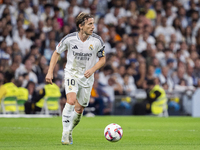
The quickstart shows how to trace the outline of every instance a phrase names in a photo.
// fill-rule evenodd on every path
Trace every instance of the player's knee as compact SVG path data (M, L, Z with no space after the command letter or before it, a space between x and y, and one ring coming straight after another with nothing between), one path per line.
M84 108L82 107L75 107L75 111L80 114L83 112Z
M69 103L71 105L75 105L76 99L69 98L68 100L67 98L67 103Z
M69 103L71 105L75 105L76 101L76 94L72 92L70 93L69 93L66 95L67 99L67 103Z

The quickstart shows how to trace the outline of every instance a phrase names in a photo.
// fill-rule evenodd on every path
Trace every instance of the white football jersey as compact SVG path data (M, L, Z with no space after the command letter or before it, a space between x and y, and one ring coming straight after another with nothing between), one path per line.
M59 54L66 50L68 50L67 57L67 62L65 67L65 71L75 77L78 83L79 84L84 87L89 87L93 85L94 79L94 75L93 75L88 78L87 79L84 75L85 71L93 67L96 63L97 56L98 57L104 57L104 46L105 48L103 41L99 35L93 33L92 35L88 37L88 39L84 42L81 41L78 35L78 32L74 32L65 36L59 43L56 47L56 50Z

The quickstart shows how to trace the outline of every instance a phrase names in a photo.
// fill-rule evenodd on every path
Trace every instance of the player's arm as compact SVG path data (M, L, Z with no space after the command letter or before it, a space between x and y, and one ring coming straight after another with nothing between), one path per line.
M67 37L67 35L63 41L62 39L56 47L56 49L53 54L51 58L51 59L47 75L46 76L46 82L52 84L53 75L53 71L55 66L57 62L59 57L60 57L60 54L66 50L67 50L69 42L68 43Z
M100 57L98 62L92 67L94 70L94 72L99 69L104 65L106 61L106 57L104 56L105 57Z
M100 57L98 62L90 69L85 72L84 75L86 78L89 78L95 71L99 69L104 65L106 61L106 57L104 56L105 57Z
M103 43L103 39L102 41L101 37L99 37L100 39L99 44L98 48L99 46L98 50L99 49L97 53L97 58L98 56L99 60L91 69L85 71L84 76L87 78L89 78L95 71L99 69L105 64L106 60L104 48L106 47L101 43Z
M53 71L56 64L60 55L61 54L57 53L57 51L54 51L53 55L52 55L49 67L48 72L45 79L46 79L46 82L52 84L53 75Z

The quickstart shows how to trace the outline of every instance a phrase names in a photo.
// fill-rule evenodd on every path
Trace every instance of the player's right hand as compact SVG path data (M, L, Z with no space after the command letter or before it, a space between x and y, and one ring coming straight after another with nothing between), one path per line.
M51 73L47 73L46 78L45 76L46 83L51 84L52 84L53 74Z

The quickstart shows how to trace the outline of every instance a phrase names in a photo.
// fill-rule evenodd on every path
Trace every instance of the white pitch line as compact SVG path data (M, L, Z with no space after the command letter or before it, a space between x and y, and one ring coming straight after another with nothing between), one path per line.
M53 116L50 115L36 114L29 115L25 114L2 114L1 113L0 118L50 118Z

